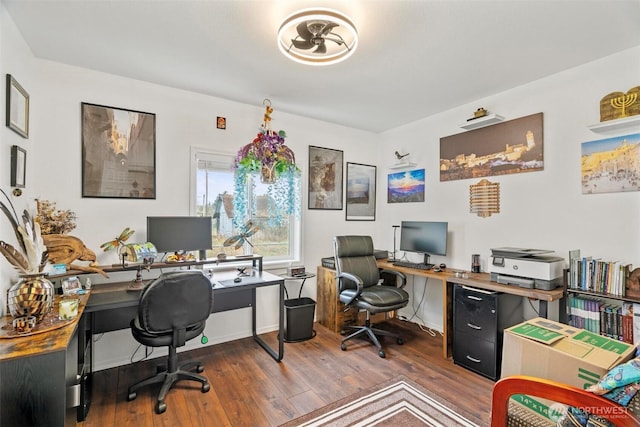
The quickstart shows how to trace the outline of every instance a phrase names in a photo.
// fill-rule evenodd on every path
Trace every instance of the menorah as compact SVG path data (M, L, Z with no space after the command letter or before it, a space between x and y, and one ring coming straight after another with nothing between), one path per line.
M626 112L626 108L632 105L636 102L637 98L637 93L630 93L632 94L627 93L627 94L616 97L611 99L610 103L612 107L617 109L621 109L621 113L620 117L625 117L627 116Z

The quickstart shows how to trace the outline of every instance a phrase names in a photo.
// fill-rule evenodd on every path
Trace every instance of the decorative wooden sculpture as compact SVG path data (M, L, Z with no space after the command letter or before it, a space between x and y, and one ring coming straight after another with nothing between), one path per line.
M95 253L84 245L84 243L78 238L70 235L62 234L50 234L42 236L49 253L49 261L53 264L65 264L69 270L77 270L87 272L99 273L106 277L106 273L95 265L96 257ZM75 260L84 261L90 261L90 266L72 264Z
M600 104L600 121L603 122L605 121L619 119L636 115L640 115L640 86L637 86L630 89L625 93L621 92L612 92L601 99Z
M500 212L500 192L499 183L492 183L486 179L482 179L478 184L470 185L470 212L475 213L479 216L484 218Z

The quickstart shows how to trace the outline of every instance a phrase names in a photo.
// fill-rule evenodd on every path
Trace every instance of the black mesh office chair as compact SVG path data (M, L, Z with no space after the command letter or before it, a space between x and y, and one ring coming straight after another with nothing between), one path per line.
M379 356L384 359L385 355L377 335L383 335L395 337L398 344L403 344L402 338L397 334L371 327L370 314L393 311L405 307L408 303L410 295L403 289L406 284L406 276L400 272L389 270L379 270L374 254L373 242L370 236L335 236L334 241L334 250L336 265L338 291L340 301L345 304L348 309L353 307L357 309L366 311L366 320L364 326L357 326L349 325L345 327L356 331L342 339L341 349L346 351L346 341L363 335L371 340L377 347ZM393 284L381 284L381 273L389 274L395 279ZM400 281L400 288L396 286Z
M137 317L131 321L131 329L133 337L144 346L158 347L169 346L169 351L166 369L129 387L127 400L131 401L136 398L136 390L150 384L163 383L155 407L156 413L160 414L166 411L165 397L174 383L184 379L202 382L201 390L204 394L211 388L206 377L187 370L195 367L198 373L204 370L199 362L191 362L179 367L176 348L185 345L186 341L194 338L201 334L205 327L205 323L211 312L213 300L212 285L200 270L165 273L149 284L143 289L139 301Z

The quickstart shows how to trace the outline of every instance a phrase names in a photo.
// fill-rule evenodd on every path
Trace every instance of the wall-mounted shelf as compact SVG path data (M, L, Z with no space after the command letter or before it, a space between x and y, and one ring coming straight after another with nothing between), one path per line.
M592 131L598 133L604 133L622 130L623 129L632 128L636 127L640 129L640 115L637 115L629 117L614 120L610 120L591 125L587 127Z
M460 127L467 130L471 130L495 124L503 121L505 118L497 114L490 114L485 116L475 119L470 120L460 125Z
M407 169L412 168L416 166L416 163L411 162L407 162L399 161L389 166L389 169L392 170Z

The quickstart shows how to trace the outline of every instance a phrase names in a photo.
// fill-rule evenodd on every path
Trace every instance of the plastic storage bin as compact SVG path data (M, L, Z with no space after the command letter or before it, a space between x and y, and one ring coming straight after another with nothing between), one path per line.
M315 308L316 303L313 299L306 297L301 298L289 299L284 301L286 318L285 342L296 342L305 341L314 337L315 333L313 327Z

